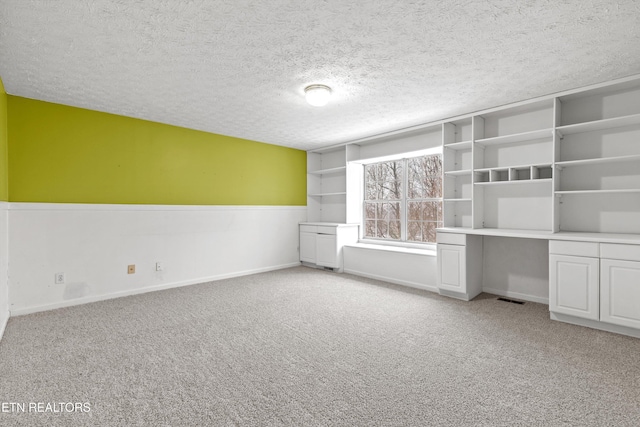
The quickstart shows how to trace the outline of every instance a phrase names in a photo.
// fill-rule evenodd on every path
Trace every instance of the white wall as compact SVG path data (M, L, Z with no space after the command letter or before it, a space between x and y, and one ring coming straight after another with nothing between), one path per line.
M343 252L344 272L385 281L393 283L437 292L437 259L434 251L428 255L413 253L405 253L391 250L370 249L363 245L358 247L354 246L345 246Z
M548 240L542 239L524 239L518 238L483 236L483 291L488 293L547 304L549 296Z
M8 287L8 212L9 204L5 202L0 202L0 338L2 338L9 316Z
M162 206L11 203L9 214L9 251L11 258L9 286L10 314L17 315L165 288L202 282L298 265L298 223L306 220L306 206ZM65 284L54 284L54 274L64 272L66 276ZM136 264L136 274L127 274L128 264ZM155 272L156 261L164 263L164 271Z

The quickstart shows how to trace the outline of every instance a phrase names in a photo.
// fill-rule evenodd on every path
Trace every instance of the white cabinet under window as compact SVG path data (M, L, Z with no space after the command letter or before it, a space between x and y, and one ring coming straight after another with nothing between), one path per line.
M304 263L311 264L320 267L328 267L340 272L343 272L343 262L342 249L344 245L357 242L358 236L358 224L316 223L302 223L300 226L300 261Z
M305 262L314 263L315 265L316 259L316 232L304 231L302 225L300 228L300 261Z

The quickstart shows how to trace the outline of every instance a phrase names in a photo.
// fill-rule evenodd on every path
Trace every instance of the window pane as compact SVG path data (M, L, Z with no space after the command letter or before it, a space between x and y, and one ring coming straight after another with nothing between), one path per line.
M409 201L407 205L408 205L408 218L406 218L410 221L414 221L423 219L422 210L422 203L420 202Z
M376 204L374 203L365 203L365 219L375 219L376 217L376 210L375 208Z
M440 202L424 202L423 204L424 208L423 213L423 219L429 221L437 221L439 218L439 206Z
M365 199L368 200L374 200L378 199L378 188L377 183L373 182L367 182L365 188Z
M388 232L388 224L387 222L383 220L378 220L380 221L376 221L377 229L377 237L383 238L387 238L389 237Z
M440 176L428 176L424 178L424 198L440 198L441 196L442 180Z
M391 220L401 220L401 203L400 202L396 202L392 203L385 204L387 211L388 219Z
M437 225L436 222L425 222L423 228L423 241L426 242L435 242L436 238L436 229Z
M382 194L381 198L387 200L400 200L402 197L402 181L385 181L383 183Z
M393 239L398 239L398 241L401 237L401 222L399 221L391 221L389 224L389 237Z
M375 221L371 220L366 220L365 223L365 237L376 237L376 226Z
M422 241L421 223L417 221L409 221L408 224L408 235L407 240L410 241Z

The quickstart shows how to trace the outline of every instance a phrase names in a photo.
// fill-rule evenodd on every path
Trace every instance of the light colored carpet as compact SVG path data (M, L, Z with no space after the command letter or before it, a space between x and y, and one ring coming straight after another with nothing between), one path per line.
M154 426L211 425L269 426L275 425L365 426L640 426L640 340L548 320L547 306L531 303L520 305L497 301L496 297L484 294L470 303L367 279L299 267L290 269L118 299L10 319L4 338L0 344L0 402L91 402L90 413L0 413L0 425L150 425Z

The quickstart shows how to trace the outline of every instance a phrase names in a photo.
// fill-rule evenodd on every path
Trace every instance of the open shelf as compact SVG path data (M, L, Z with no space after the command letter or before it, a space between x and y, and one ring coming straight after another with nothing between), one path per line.
M599 164L614 163L632 161L640 161L640 155L631 155L627 156L623 156L607 157L588 159L579 160L563 161L556 162L556 166L566 167L573 166L588 165Z
M555 128L560 135L566 135L585 132L589 132L627 126L636 125L640 124L640 114L635 114L631 115L605 119L586 122L562 126Z
M307 172L310 174L317 175L327 175L329 174L338 173L346 171L346 166L339 166L341 167L337 167L325 169L311 171Z
M588 190L561 190L555 191L555 195L568 195L591 194L604 194L627 193L640 193L640 188L636 189L610 189Z
M462 198L458 199L454 198L447 198L449 199L444 199L445 202L471 202L472 199L470 198Z
M543 179L536 179L522 180L504 181L482 182L475 182L474 185L485 185L483 186L498 185L529 184L544 183L548 183L552 182L552 178L545 178Z
M470 175L471 173L471 169L467 169L463 170L456 170L448 171L444 172L445 175L450 176L459 176Z
M472 141L468 140L470 141L457 142L444 144L444 148L450 149L453 150L462 150L471 149L472 145Z
M553 131L550 127L546 129L536 130L527 132L493 137L476 140L476 143L485 147L494 145L514 143L535 140L553 136Z
M324 193L308 194L308 196L312 197L316 197L335 196L346 196L346 192L327 192L329 193Z

